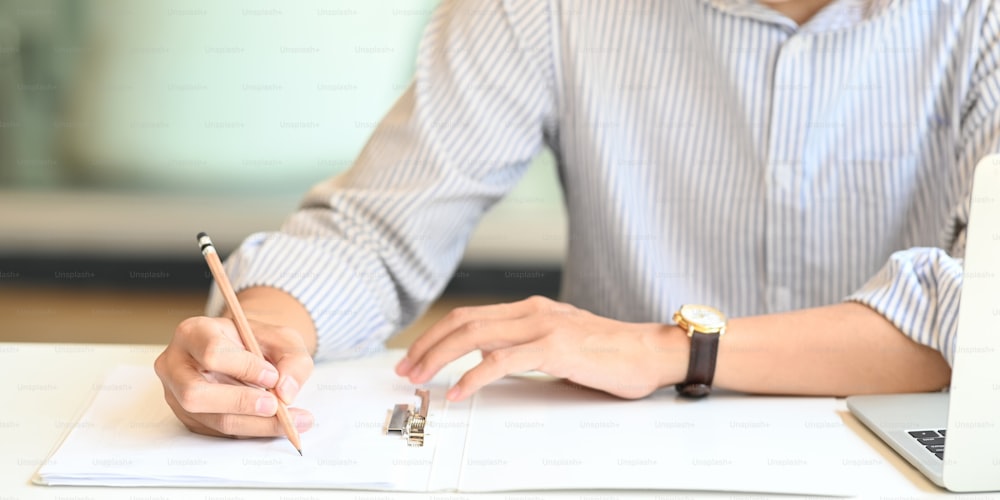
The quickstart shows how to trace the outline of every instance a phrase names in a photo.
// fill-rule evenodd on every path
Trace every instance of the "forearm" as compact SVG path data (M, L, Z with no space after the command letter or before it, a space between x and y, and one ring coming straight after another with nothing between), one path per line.
M758 393L836 395L934 391L946 387L950 379L950 367L938 351L919 344L905 336L879 314L866 306L854 303L843 303L830 306L778 314L734 319L720 345L716 378L717 386L747 392Z
M878 313L863 305L854 302L784 313L733 319L720 343L714 386L750 393L770 394L843 396L852 394L939 391L950 383L950 367L938 351L915 342L901 333ZM674 329L672 346L665 348L686 371L687 364L686 347L678 349L678 338L683 346L690 345L680 329ZM676 369L671 376L677 378Z
M293 329L302 336L310 355L315 355L317 344L317 333L310 315L303 305L291 295L277 288L260 286L246 289L238 293L240 304L249 319L274 325L288 327ZM232 317L228 309L223 312L221 316Z

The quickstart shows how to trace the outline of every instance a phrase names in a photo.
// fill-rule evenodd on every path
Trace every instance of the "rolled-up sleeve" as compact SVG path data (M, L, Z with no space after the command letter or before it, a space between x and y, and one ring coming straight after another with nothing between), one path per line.
M312 188L299 208L277 232L252 234L227 260L226 267L236 290L259 286L276 287L294 296L308 309L318 333L318 358L345 358L381 349L385 339L412 321L437 297L456 268L472 230L485 211L516 185L531 159L540 152L554 109L548 8L545 2L497 0L478 2L444 1L437 9L421 41L414 81L380 123L350 170ZM217 314L223 305L215 292L209 299L208 312Z
M984 2L985 12L974 18L980 23L977 56L970 64L968 93L959 114L961 139L954 168L959 169L961 200L951 212L949 225L943 233L941 248L914 248L894 253L880 272L847 299L867 305L883 315L905 334L917 342L939 350L951 365L954 358L958 313L963 274L962 260L964 253L971 195L972 172L976 163L983 157L1000 151L1000 6L993 2Z

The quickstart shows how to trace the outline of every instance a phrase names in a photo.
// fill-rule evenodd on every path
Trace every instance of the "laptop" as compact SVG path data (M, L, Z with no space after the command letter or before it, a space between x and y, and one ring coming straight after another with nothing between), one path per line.
M853 396L847 398L847 406L857 418L934 483L956 492L1000 491L1000 155L991 155L980 161L975 170L965 256L963 284L958 316L958 330L950 391L943 393Z

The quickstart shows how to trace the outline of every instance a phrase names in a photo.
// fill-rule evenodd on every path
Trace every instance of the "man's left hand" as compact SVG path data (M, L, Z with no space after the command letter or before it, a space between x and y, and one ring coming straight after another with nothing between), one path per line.
M652 323L628 323L598 316L567 304L536 296L518 302L456 309L435 324L416 340L396 367L396 373L416 384L425 383L448 363L474 350L482 350L483 361L467 372L445 396L452 401L462 400L484 386L509 374L536 370L624 398L641 398L663 386L681 381L686 370L688 340L676 326Z

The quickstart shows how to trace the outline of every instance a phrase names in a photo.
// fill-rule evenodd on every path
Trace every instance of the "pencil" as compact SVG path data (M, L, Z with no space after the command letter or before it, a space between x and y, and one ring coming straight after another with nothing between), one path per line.
M224 270L222 263L210 238L204 231L196 236L202 253L231 313L238 332L244 347L252 353L263 358L263 354L229 280ZM302 448L299 435L288 412L286 405L276 396L278 403L276 416L289 440L301 456ZM270 389L266 389L270 392L275 393Z

